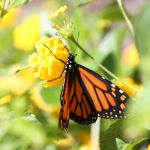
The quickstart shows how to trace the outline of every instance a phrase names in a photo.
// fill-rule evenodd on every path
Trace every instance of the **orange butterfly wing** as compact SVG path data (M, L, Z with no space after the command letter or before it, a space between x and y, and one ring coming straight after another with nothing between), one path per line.
M69 119L71 119L81 124L89 124L94 123L97 119L97 115L95 111L94 112L94 107L92 107L92 105L91 101L87 100L88 98L83 88L80 84L80 78L77 73L78 73L76 69L77 69L75 66L73 73L71 70L70 72L68 71L66 72L65 81L61 94L61 107L59 121L59 126L62 128L67 128L69 123Z
M77 71L75 76L74 81L71 87L69 95L70 99L69 105L70 115L70 119L74 120L75 121L80 124L85 124L87 125L93 123L97 120L97 115L94 108L92 103L91 102L88 98L86 92L83 87L83 85L82 85L80 80L81 80L80 76L79 75Z
M69 99L68 95L69 97L69 91L68 93L69 87L69 73L66 73L64 85L62 89L60 97L61 101L60 118L59 116L59 127L62 128L67 128L69 123L69 111L70 113L69 108L68 106L69 106L68 102L69 104Z
M128 97L129 96L118 87L103 77L99 75L93 71L83 66L79 65L78 66L78 71L80 75L82 84L83 84L86 92L89 97L89 99L91 99L94 106L96 112L98 116L108 119L111 118L120 118L125 117L123 113L124 109L126 108L126 104Z
M126 103L128 98L128 95L119 88L109 81L103 77L99 75L93 71L76 63L72 65L71 66L70 70L67 70L65 77L65 83L62 90L61 95L61 109L60 113L59 126L62 128L67 128L69 123L69 119L71 119L80 124L89 124L94 123L97 119L98 116L108 119L111 118L123 118L124 116L123 112L126 107Z

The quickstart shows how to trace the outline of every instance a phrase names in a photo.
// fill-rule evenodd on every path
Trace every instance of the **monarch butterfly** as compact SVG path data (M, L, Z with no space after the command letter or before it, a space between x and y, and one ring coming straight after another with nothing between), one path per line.
M71 119L80 124L87 125L93 123L97 120L97 117L100 117L108 119L111 118L121 118L125 117L123 113L123 111L126 107L126 103L128 98L128 95L118 87L108 80L101 76L95 72L75 62L75 56L73 53L69 53L67 62L65 62L55 56L56 58L57 59L64 63L65 63L65 68L63 72L61 73L60 78L64 71L65 73L65 78L63 88L62 88L60 97L61 105L59 121L59 127L62 128L68 128L69 123L69 119Z

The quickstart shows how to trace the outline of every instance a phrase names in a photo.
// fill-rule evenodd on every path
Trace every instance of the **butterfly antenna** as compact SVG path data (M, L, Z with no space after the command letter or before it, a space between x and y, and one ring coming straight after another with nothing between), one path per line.
M79 41L79 37L80 33L79 31L77 37L77 43ZM77 46L76 44L74 52L76 52Z
M55 55L54 54L47 45L43 44L50 52L55 58L65 64L66 64L65 61L64 61L60 59Z
M68 52L68 55L70 53L67 47L65 44L63 44L64 45L64 48L63 49L66 48L67 51ZM61 41L62 41L59 35L56 33L57 38ZM62 42L63 43L63 42Z

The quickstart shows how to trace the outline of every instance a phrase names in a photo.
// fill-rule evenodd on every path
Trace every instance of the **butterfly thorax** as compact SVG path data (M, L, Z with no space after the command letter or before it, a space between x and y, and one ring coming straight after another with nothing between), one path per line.
M65 67L66 73L68 71L72 73L74 73L74 71L76 64L75 59L75 55L73 53L69 53L68 60L66 63Z

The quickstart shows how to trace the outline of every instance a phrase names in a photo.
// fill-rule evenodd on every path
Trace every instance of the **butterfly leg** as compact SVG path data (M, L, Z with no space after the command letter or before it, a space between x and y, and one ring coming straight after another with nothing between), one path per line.
M47 82L51 82L60 78L61 78L61 77L64 72L64 69L59 76L53 79L46 81Z
M58 58L58 57L54 55L47 45L43 44L51 53L55 58L65 64L67 64L62 60Z

